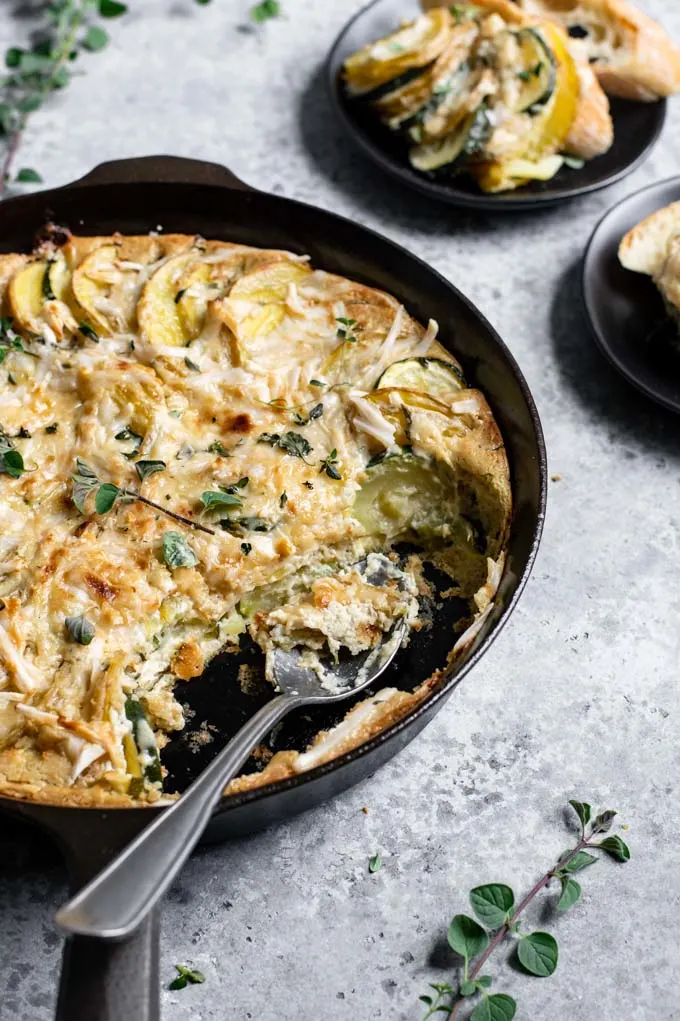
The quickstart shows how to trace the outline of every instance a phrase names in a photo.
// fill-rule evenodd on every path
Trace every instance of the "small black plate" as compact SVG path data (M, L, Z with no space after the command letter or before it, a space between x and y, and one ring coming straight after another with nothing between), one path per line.
M366 44L395 30L401 19L413 19L420 12L416 0L374 0L347 23L336 40L327 59L326 70L331 100L345 128L369 157L390 174L432 198L462 207L492 210L523 210L548 206L604 188L617 182L633 171L646 159L659 137L666 118L666 100L651 104L611 99L611 110L614 123L615 141L608 153L589 162L579 171L563 167L551 181L535 182L511 192L490 195L482 193L473 182L463 177L444 182L436 181L412 169L408 162L405 146L369 112L361 109L361 104L347 99L339 76L346 58Z
M585 309L600 348L617 369L634 385L648 396L675 412L680 412L680 348L677 343L677 329L666 312L659 292L649 277L625 269L618 260L618 248L621 240L629 230L652 213L680 199L680 176L654 184L627 197L608 212L596 228L586 251L582 271L582 292Z

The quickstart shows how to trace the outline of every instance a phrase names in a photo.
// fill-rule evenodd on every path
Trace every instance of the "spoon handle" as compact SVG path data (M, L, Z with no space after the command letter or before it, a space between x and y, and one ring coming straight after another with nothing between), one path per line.
M256 713L172 806L159 812L156 817L127 847L56 914L55 921L66 932L113 940L125 939L134 930L167 890L197 843L226 784L239 770L255 746L301 699L294 695L279 694Z

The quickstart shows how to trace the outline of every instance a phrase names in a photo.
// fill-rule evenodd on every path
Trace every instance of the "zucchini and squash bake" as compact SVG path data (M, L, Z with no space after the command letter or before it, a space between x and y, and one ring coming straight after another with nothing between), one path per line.
M162 747L185 723L173 686L198 676L216 653L255 641L266 657L278 645L328 657L370 649L404 616L409 629L427 626L425 558L449 576L449 593L469 606L456 645L462 649L483 626L501 578L511 507L509 472L502 440L483 394L466 386L460 365L436 340L437 323L419 324L391 295L312 267L307 257L183 235L78 237L56 228L33 253L0 255L0 795L65 804L138 805L163 797ZM359 705L308 750L279 752L262 772L233 781L232 791L300 772L363 741L431 691L428 682L414 693L385 689Z
M509 191L533 181L548 181L565 165L577 171L587 161L603 154L613 145L613 124L605 88L612 82L611 63L616 62L619 87L611 90L621 95L623 76L640 81L640 54L631 58L632 38L609 59L604 44L598 50L595 39L625 39L613 12L628 5L601 2L565 3L560 0L476 0L471 4L442 5L440 0L423 0L424 13L345 59L342 72L345 92L357 112L364 111L388 129L414 170L443 181L464 173L484 192ZM680 55L659 27L655 26L665 42L666 91L654 95L667 94L680 89ZM635 98L654 98L646 91L632 86L627 94ZM587 23L587 29L567 22L570 15Z

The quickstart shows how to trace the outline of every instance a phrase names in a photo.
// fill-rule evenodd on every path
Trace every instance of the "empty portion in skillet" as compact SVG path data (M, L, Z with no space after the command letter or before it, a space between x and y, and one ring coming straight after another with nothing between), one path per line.
M3 312L0 348L6 379L0 397L0 509L5 523L0 541L0 794L62 803L115 804L151 801L184 782L176 775L164 786L158 751L190 716L192 749L213 751L215 734L235 730L228 691L238 684L240 708L263 697L261 655L248 640L355 647L357 634L376 642L395 615L410 612L414 629L427 633L427 612L438 595L422 573L422 556L396 549L407 539L447 578L444 594L461 626L460 650L488 615L500 578L511 507L508 467L500 435L482 393L466 387L458 362L436 342L437 324L420 325L388 294L312 268L305 257L183 235L115 236L50 240L30 256L0 256ZM258 750L263 772L235 781L235 790L309 768L355 745L402 714L429 690L427 683L410 696L389 688L364 701L338 729L307 752ZM376 550L387 552L419 595L418 612L363 590L347 567ZM192 705L194 687L213 696L205 705ZM198 679L211 659L210 680Z

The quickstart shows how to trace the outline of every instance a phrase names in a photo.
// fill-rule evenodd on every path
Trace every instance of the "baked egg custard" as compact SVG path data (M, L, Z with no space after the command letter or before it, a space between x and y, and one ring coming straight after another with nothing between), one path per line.
M501 436L483 394L466 386L460 365L437 341L437 323L419 324L391 295L313 267L305 256L183 235L78 237L58 229L32 253L0 255L0 795L63 804L127 806L163 798L162 748L184 725L183 708L172 693L176 682L197 678L214 655L250 640L260 645L269 674L272 649L300 647L306 656L328 658L372 648L405 616L407 632L427 625L423 609L431 595L422 568L426 560L448 576L448 594L466 601L469 613L451 644L461 650L484 624L501 578L511 511L509 471ZM311 748L279 753L259 772L232 782L233 791L298 773L355 746L406 712L431 689L425 685L411 694L387 688L356 706L333 731L319 735Z

